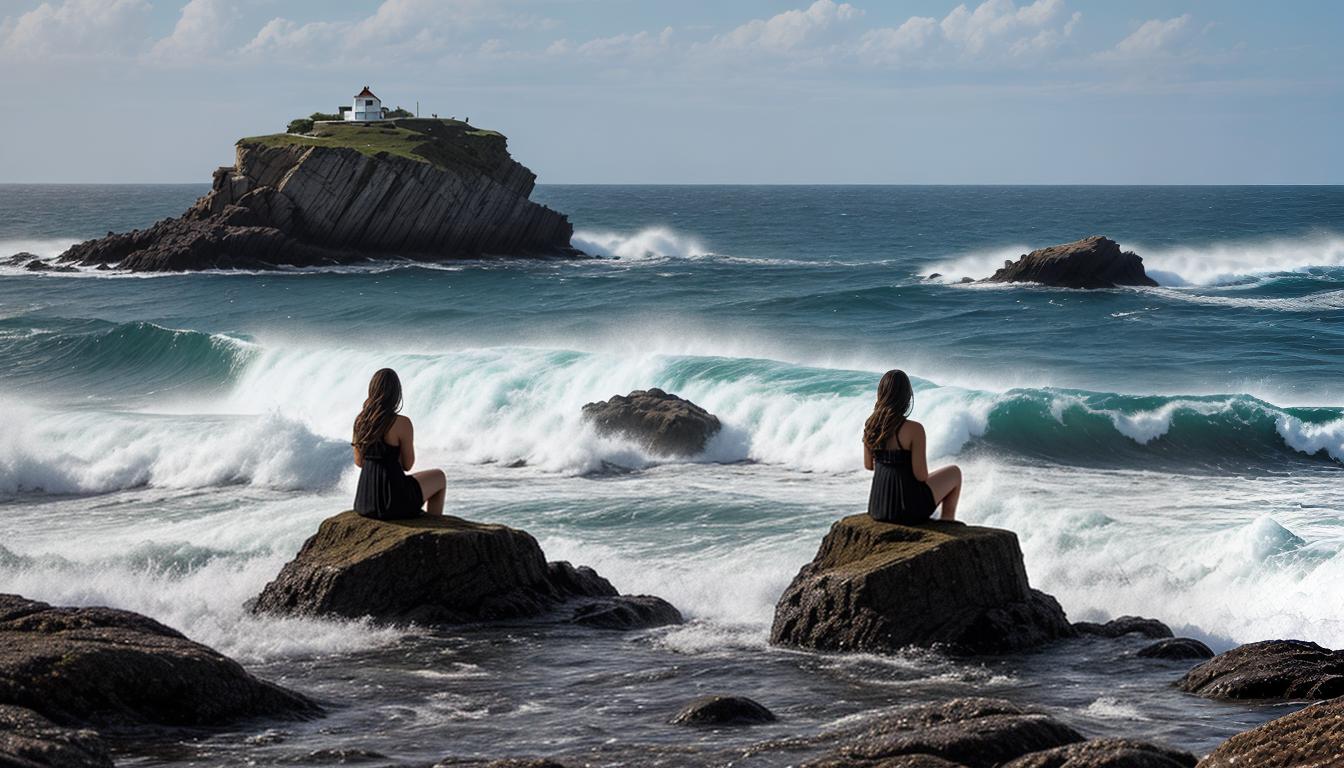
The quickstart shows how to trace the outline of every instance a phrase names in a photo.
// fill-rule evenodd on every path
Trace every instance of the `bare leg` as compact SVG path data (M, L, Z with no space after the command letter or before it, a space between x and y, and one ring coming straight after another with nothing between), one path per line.
M411 475L419 484L426 503L426 513L431 516L442 516L444 507L446 487L446 475L442 470L434 469L416 472Z
M957 506L962 486L962 474L958 466L950 465L938 469L930 473L926 482L931 489L936 506L942 504L941 520L955 520Z

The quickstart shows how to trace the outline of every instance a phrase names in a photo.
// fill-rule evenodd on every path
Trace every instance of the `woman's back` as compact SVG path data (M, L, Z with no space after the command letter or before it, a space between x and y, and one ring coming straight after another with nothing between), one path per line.
M907 524L926 520L932 515L935 505L929 486L916 478L913 467L913 433L920 425L904 420L886 442L884 447L872 451L874 473L870 494L868 512L875 520Z

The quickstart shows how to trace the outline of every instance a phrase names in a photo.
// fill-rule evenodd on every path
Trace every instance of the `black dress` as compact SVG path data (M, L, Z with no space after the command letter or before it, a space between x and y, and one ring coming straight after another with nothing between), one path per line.
M400 462L400 448L380 441L361 450L362 466L353 509L362 516L383 520L409 518L419 515L424 501L422 491L416 479L406 474Z
M874 469L868 508L868 513L874 520L904 524L919 523L931 517L936 506L931 489L926 483L916 479L913 472L911 451L903 449L889 450L873 450Z

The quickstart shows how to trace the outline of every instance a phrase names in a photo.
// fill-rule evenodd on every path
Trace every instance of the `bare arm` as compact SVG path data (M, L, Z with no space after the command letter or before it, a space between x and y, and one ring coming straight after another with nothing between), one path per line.
M413 443L413 426L409 418L403 416L398 418L397 431L399 436L400 458L403 471L411 471L415 461L415 453Z
M927 481L929 475L926 454L926 436L924 428L917 422L907 422L910 440L910 445L912 472L916 480L923 482Z
M863 460L865 469L871 472L874 468L874 461L871 449L865 443L864 448L864 455Z

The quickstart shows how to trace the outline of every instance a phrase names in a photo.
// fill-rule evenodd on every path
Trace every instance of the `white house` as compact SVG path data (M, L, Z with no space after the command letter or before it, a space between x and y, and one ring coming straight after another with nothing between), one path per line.
M348 111L343 111L344 119L348 121L370 121L383 119L383 110L380 99L370 91L369 87L365 86L362 91L354 97L353 108Z

